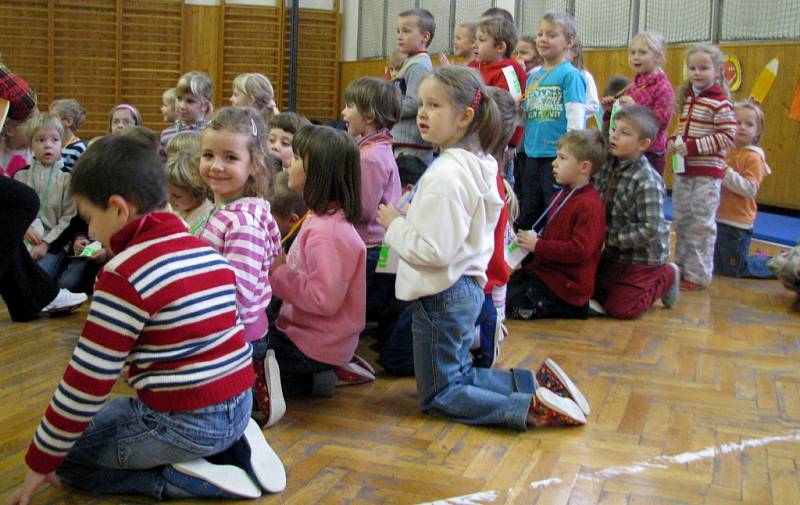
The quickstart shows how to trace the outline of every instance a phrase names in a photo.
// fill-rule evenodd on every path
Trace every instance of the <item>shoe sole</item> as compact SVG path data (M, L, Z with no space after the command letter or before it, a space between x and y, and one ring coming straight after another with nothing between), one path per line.
M265 427L270 427L277 423L284 415L286 411L286 406L284 397L282 391L279 366L276 360L274 350L269 349L264 360L265 377L267 385L268 394L270 398L270 412Z
M248 424L243 434L248 445L250 446L251 458L250 462L252 470L260 486L266 491L270 493L278 493L284 490L287 482L285 469L281 461L275 452L269 445L256 422L251 419Z
M670 267L674 270L674 282L673 286L677 286L677 292L680 293L680 282L681 278L680 269L675 263L669 263ZM663 305L668 308L672 308L678 300L676 295L674 302L670 304L665 303L665 298L667 297L662 297L661 300ZM671 285L670 292L673 288Z
M578 405L585 416L589 416L591 411L589 404L585 397L569 377L554 360L547 358L544 363L544 364L563 385L573 401Z
M545 388L537 388L536 393L537 399L548 408L564 416L573 420L578 424L582 425L586 424L586 419L584 414L576 402L568 398L562 397Z
M40 313L53 315L58 314L63 314L72 312L81 306L86 300L77 304L64 307L55 308L46 310L42 310Z
M203 459L198 459L187 462L179 463L173 463L171 466L177 471L184 474L207 482L232 495L239 497L251 499L258 498L262 495L260 488L253 482L244 470L232 465L215 465Z

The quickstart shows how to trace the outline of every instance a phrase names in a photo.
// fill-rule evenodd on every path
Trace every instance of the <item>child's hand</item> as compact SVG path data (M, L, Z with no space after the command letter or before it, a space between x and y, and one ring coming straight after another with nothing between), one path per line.
M273 259L269 269L269 275L273 274L276 269L281 266L285 264L286 264L286 258L285 254L280 254L282 255L277 256Z
M439 55L439 59L441 66L447 66L451 65L451 62L450 62L448 57L447 56L444 52L440 52Z
M620 104L620 105L624 106L633 105L636 103L632 97L625 95L624 95L619 98Z
M380 225L382 225L386 230L391 225L393 221L401 217L400 212L392 205L388 205L382 204L379 206L377 220Z
M667 141L666 148L665 147L667 155L668 154L675 154L674 144L675 146L674 140L671 139Z
M79 236L73 243L73 248L76 256L80 256L86 246L90 244L91 242L87 237L83 236Z
M537 233L533 231L527 232L519 229L516 236L516 240L519 246L531 252L534 252L535 246L539 239Z
M674 153L678 154L684 157L688 155L688 149L686 145L687 144L680 144L676 145L673 145L673 149Z
M39 244L34 246L30 251L30 255L33 261L37 261L45 256L47 252L48 248L48 244L43 242Z
M603 107L605 111L610 112L611 109L615 100L617 100L612 96L606 96L601 98L600 102Z
M108 261L109 257L108 251L104 248L101 248L87 258L90 260L102 264L106 263Z
M34 227L29 227L26 232L24 236L24 240L33 245L39 246L42 242L42 238L38 231Z
M4 505L28 505L32 496L39 487L46 483L59 488L61 485L60 481L54 472L47 474L41 474L28 469L23 483L21 487L9 496L4 503Z

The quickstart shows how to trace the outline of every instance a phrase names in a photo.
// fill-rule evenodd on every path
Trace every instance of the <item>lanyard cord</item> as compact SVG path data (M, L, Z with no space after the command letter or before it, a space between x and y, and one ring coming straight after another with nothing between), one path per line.
M50 190L54 172L56 170L54 164L50 169L46 186L45 187L42 199L42 204L39 209L38 216L41 219L43 219L45 209L48 203L49 195ZM33 165L40 165L37 160Z
M286 236L281 238L281 245L283 245L288 239L292 237L297 230L308 216L310 211L306 211L302 217L296 222L291 226Z
M573 195L576 191L586 185L588 183L584 183L574 187L561 202L560 204L549 218L548 222L552 220L564 206L567 202ZM564 191L563 187L556 196L548 206L542 214L536 221L531 228L532 231L535 231L536 226L545 218L550 210L553 206L558 201L560 196ZM540 232L545 228L547 223L544 224L541 229Z

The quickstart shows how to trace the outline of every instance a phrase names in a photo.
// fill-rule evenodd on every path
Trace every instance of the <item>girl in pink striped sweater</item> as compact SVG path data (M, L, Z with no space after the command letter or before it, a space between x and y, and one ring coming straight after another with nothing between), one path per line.
M264 361L274 361L274 357L266 351L266 336L269 326L265 310L273 296L268 275L273 258L281 254L280 234L265 197L271 192L273 175L277 170L277 161L266 153L268 129L261 115L251 108L241 109L226 107L216 112L203 133L201 156L199 167L200 176L213 193L215 206L202 220L204 224L199 236L225 257L236 272L236 303L239 317L244 326L244 338L253 345L253 359L257 374L256 399L267 424L273 424L285 413L279 378L268 380L264 372Z
M667 146L667 152L678 157L674 166L675 176L673 180L673 220L676 232L675 262L681 269L681 288L685 290L696 290L705 288L711 281L713 269L713 255L716 233L715 215L719 205L721 182L725 175L726 165L724 160L725 150L733 145L736 132L736 120L727 83L722 74L723 55L718 47L710 44L698 44L687 50L686 59L689 78L682 84L678 92L678 109L680 113L680 123L677 131L671 136Z

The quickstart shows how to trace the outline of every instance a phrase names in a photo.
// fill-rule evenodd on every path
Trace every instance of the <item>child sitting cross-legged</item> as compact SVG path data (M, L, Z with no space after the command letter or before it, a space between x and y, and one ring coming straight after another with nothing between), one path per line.
M250 417L252 399L250 389L254 381L250 346L245 343L236 308L235 272L223 257L203 242L187 233L184 225L175 214L160 211L167 202L166 176L155 149L125 135L103 137L88 148L76 165L70 187L91 234L115 254L99 275L89 314L69 364L24 458L29 468L22 486L6 503L26 503L42 483L59 484L101 494L141 494L156 498L254 498L261 495L261 488L274 493L285 488L284 468ZM107 399L120 375L136 392L136 396Z
M677 301L679 292L680 270L674 263L666 263L669 252L669 230L663 214L664 186L661 177L652 167L644 155L658 132L658 125L650 110L642 106L632 105L620 108L615 118L615 127L610 136L610 157L595 178L594 185L603 197L607 227L605 246L597 273L595 300L603 305L608 315L621 318L636 318L648 310L656 299L660 298L664 307L671 308Z
M591 176L603 165L606 150L604 140L598 130L572 130L562 136L557 147L557 156L553 163L553 170L556 182L564 187L551 200L543 218L548 220L539 232L520 230L516 236L519 246L533 253L533 259L513 275L510 281L507 308L508 316L516 319L559 318L572 318L585 319L588 315L588 303L594 292L596 274L606 230L602 199L590 182Z

